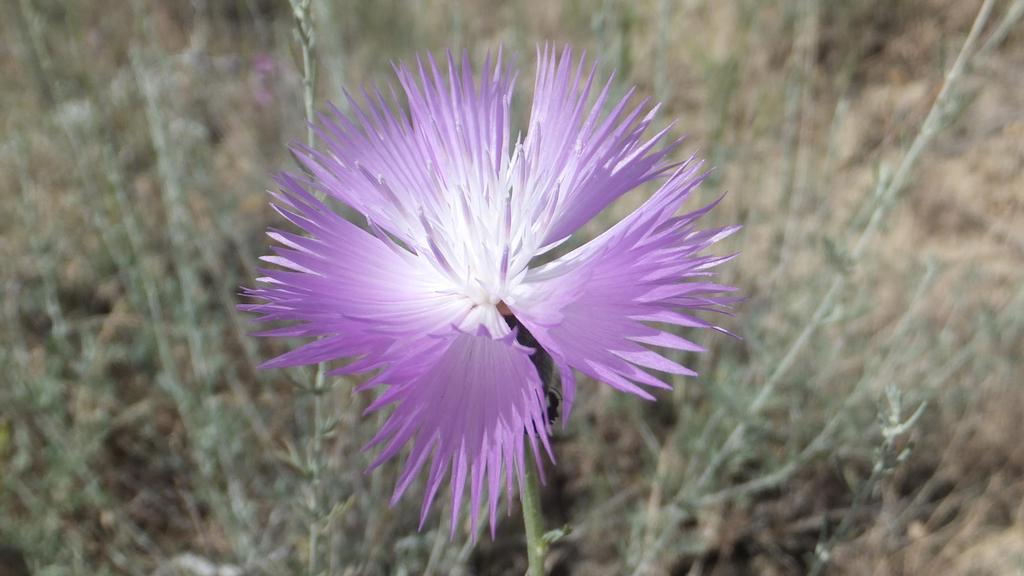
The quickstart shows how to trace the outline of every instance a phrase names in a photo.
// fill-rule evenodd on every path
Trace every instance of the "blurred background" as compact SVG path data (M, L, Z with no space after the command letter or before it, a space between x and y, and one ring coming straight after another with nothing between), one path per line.
M557 434L543 499L549 527L572 527L550 550L552 574L1024 574L1024 360L1024 1L1012 0L703 0L460 2L448 0L314 0L319 107L368 82L390 80L390 60L466 47L477 63L499 44L518 55L521 73L514 105L520 127L526 123L538 42L570 42L618 72L615 91L638 90L665 103L660 117L690 137L683 149L707 157L717 170L690 207L728 193L708 223L746 225L719 250L742 251L721 273L749 298L723 324L743 338L691 333L710 353L678 358L701 372L651 404L584 380L570 425ZM248 337L252 325L235 311L240 285L251 285L268 224L282 225L266 204L273 173L295 167L284 145L304 137L300 54L289 0L4 0L0 12L0 489L0 574L278 575L315 571L331 574L523 574L526 564L519 510L502 520L496 537L467 545L466 527L451 541L444 502L417 532L420 486L392 509L387 504L398 465L364 476L370 455L359 451L381 421L359 416L372 398L351 395L352 381L331 380L314 418L311 370L257 372L255 366L289 346ZM583 231L593 236L642 200L645 190L627 197ZM945 81L975 23L977 30L953 82Z

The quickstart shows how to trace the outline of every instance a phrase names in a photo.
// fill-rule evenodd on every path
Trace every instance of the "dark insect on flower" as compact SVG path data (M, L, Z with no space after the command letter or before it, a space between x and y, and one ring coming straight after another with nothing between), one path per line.
M547 419L549 424L553 424L558 420L560 407L562 398L560 389L557 382L558 378L551 355L537 341L525 326L520 323L511 312L506 312L499 304L499 311L503 313L506 322L511 329L517 333L517 342L521 345L534 351L531 355L531 361L536 369L540 380L543 385L546 402Z
M379 450L369 469L407 452L391 501L395 503L424 469L427 478L420 525L449 475L454 532L468 485L473 534L484 497L493 532L499 498L523 485L528 442L537 464L543 452L553 459L549 442L551 421L569 419L576 391L576 372L645 399L654 399L647 389L671 387L653 371L685 376L696 373L665 356L664 350L702 351L700 346L678 335L676 328L717 328L694 312L727 310L734 288L713 282L711 270L733 256L704 255L705 250L739 228L700 229L697 223L715 204L680 214L681 207L707 175L700 161L670 161L681 141L667 138L671 126L646 136L658 109L645 99L631 106L633 90L612 104L612 80L597 85L596 66L546 47L541 50L526 135L514 135L509 122L515 72L501 57L485 62L478 81L465 55L460 65L450 53L446 70L431 58L394 66L401 92L364 91L362 103L351 97L348 115L332 107L314 125L323 149L292 148L307 174L281 174L273 206L302 233L270 230L275 245L258 287L244 292L259 302L242 307L269 321L289 323L262 335L316 339L264 364L279 367L344 360L331 374L374 373L359 390L381 389L367 413L391 407L387 420L366 448ZM541 265L533 263L563 244L615 200L649 182L658 188L640 207L594 239ZM359 216L351 222L316 197L321 192Z

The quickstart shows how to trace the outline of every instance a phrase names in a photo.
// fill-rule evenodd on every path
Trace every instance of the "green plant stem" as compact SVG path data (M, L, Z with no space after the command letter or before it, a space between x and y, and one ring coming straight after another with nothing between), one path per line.
M544 525L539 494L538 473L533 463L528 461L525 465L525 480L521 490L521 500L527 543L528 563L529 568L528 572L529 576L544 576L544 560L547 549L547 543L544 537ZM532 458L532 451L528 448L527 452Z
M322 510L324 506L321 484L321 474L323 466L324 402L326 365L322 363L317 365L313 389L313 431L309 455L310 489L309 505L313 516L308 527L308 544L307 573L311 576L318 574L318 558L319 538L323 517ZM301 50L303 99L304 115L307 123L306 136L306 145L313 149L315 142L314 128L316 67L315 56L315 32L311 7L313 0L289 0L289 4L292 9L295 26ZM323 201L323 195L315 191L318 200Z

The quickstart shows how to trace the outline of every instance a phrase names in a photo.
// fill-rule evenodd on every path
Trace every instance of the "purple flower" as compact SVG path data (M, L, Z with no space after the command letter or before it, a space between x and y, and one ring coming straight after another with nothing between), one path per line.
M256 104L261 107L265 107L271 104L274 94L272 86L277 72L277 62L271 54L265 53L259 53L253 59L251 63L250 70L252 77L253 93Z
M613 80L596 89L596 67L546 47L541 50L527 135L514 136L510 128L510 107L515 73L499 54L492 66L489 56L478 84L465 54L460 65L450 54L444 71L432 59L394 67L402 93L364 92L362 106L350 96L350 116L333 107L315 123L324 149L294 148L309 175L281 174L274 208L306 234L270 230L276 245L259 287L245 292L261 302L243 307L264 320L290 323L261 335L318 338L265 364L276 368L346 359L332 374L376 372L359 390L383 389L366 412L392 407L389 418L366 448L379 448L371 470L410 447L392 498L392 505L426 467L426 492L421 511L421 525L444 480L450 476L453 533L468 484L473 532L486 493L492 536L499 497L522 486L528 441L538 465L541 449L553 460L545 387L531 358L547 353L561 378L563 419L569 416L578 372L627 393L653 400L647 389L671 387L652 371L692 377L696 373L663 355L665 350L701 351L702 347L676 334L675 327L720 329L693 315L697 311L726 311L733 288L709 281L712 268L732 257L703 255L704 250L739 227L699 230L696 223L714 204L679 216L681 205L706 176L698 160L669 161L681 141L665 139L670 127L645 137L657 109L644 100L630 107L632 89L607 112ZM658 189L642 206L595 239L556 258L552 252L620 196L648 182L658 182ZM316 198L319 192L358 212L358 222L350 221ZM524 346L523 328L530 332L540 349Z

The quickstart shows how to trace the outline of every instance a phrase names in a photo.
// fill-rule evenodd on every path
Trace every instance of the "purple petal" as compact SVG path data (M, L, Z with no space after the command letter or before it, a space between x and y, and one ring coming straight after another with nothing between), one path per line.
M547 245L570 235L620 196L646 182L664 174L671 167L664 158L679 145L677 140L659 148L668 128L645 140L644 133L653 120L657 107L648 107L646 99L627 112L632 89L606 115L602 114L614 79L608 79L593 105L587 106L596 75L596 63L586 73L583 55L573 67L573 54L567 45L558 57L553 47L545 46L538 54L539 61L529 128L523 145L530 172L530 181L524 192L524 210L544 225L540 245ZM552 195L558 199L549 207Z
M461 334L445 340L435 361L415 378L390 387L385 394L394 408L383 427L367 447L385 445L372 464L371 469L398 455L408 443L412 445L392 498L392 504L404 493L428 459L432 459L427 492L421 514L421 527L445 471L452 470L452 534L461 508L466 479L470 482L472 524L476 526L485 479L492 536L495 526L495 513L501 492L498 488L501 469L515 470L518 477L524 465L521 454L524 437L540 437L545 444L547 432L543 406L544 393L536 371L529 357L530 351L514 343L512 333L498 340L486 335Z
M299 324L282 331L295 335L328 337L295 350L267 363L265 367L280 367L315 363L366 354L380 354L396 338L421 339L433 334L450 332L452 323L470 312L466 300L441 289L444 284L435 270L422 261L355 226L326 207L312 196L298 179L285 175L280 180L283 189L276 205L279 211L311 235L306 237L281 232L271 235L285 246L275 248L276 256L271 261L280 268L264 270L263 286L247 291L247 295L264 302L244 306L246 310L260 314L260 321L288 321ZM283 333L279 330L268 332L274 335Z
M641 344L691 352L703 349L692 342L650 323L654 322L687 327L711 327L708 323L690 316L685 310L727 305L733 300L726 296L733 288L709 282L687 281L692 270L706 268L708 260L695 254L726 234L704 234L693 229L697 216L705 212L704 208L682 218L673 215L703 177L699 163L682 166L644 205L595 240L541 268L531 270L508 305L557 363L564 374L571 368L623 391L650 399L644 387L669 387L665 382L649 373L648 369L674 374L692 376L696 373Z

